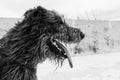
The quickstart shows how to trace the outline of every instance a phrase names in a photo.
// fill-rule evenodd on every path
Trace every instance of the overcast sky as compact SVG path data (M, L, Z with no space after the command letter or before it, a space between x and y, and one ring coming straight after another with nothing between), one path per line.
M40 5L48 9L52 9L58 11L60 13L61 13L70 18L76 18L78 16L83 17L83 15L89 15L89 13L95 14L97 10L98 11L105 11L117 9L120 9L120 0L0 0L0 17L22 17L22 16L26 10L29 10L27 9L35 7L39 5Z

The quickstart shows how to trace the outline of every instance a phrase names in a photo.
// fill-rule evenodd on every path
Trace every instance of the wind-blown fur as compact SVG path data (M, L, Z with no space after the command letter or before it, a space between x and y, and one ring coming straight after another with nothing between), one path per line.
M82 33L80 29L69 27L68 25L60 15L54 11L48 10L40 6L36 7L38 8L31 9L27 11L24 15L24 19L20 22L17 23L13 28L9 30L5 36L0 40L0 80L37 80L36 73L36 67L38 63L41 63L47 59L47 58L59 64L61 63L67 58L65 54L64 50L54 46L52 41L57 40L60 42L67 43L74 43L79 42L84 38L84 34Z

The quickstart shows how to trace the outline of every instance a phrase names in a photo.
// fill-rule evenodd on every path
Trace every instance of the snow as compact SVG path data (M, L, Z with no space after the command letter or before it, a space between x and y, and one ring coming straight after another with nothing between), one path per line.
M61 68L57 68L57 70L55 70L57 66L56 66L52 64L48 61L46 61L42 64L39 64L37 70L37 74L38 80L120 80L120 52L116 52L114 53L102 54L88 55L78 56L72 57L74 67L72 69L70 68L67 60L66 60L64 64Z

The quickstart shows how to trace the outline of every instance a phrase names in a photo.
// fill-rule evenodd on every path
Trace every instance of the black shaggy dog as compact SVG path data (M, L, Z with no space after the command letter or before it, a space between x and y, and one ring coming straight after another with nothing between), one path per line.
M69 26L62 17L55 12L44 8L39 6L39 7L32 9L28 10L24 15L24 19L20 22L17 23L13 28L9 30L5 36L0 40L0 80L37 80L36 73L36 67L38 63L41 63L47 59L49 59L54 62L61 65L65 59L68 59L69 62L71 67L73 67L71 59L69 54L67 50L64 46L63 43L75 43L79 42L84 38L84 34L82 33L80 29L69 27Z

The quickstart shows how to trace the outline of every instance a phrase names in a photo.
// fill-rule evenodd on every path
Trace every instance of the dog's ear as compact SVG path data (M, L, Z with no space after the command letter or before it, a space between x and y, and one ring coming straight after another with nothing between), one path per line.
M33 13L34 12L33 9L31 9L29 10L24 13L24 17L26 18L30 17Z
M44 17L47 12L48 11L44 8L40 6L36 7L38 8L31 9L25 12L24 16L25 18L34 17L34 18L37 17Z

